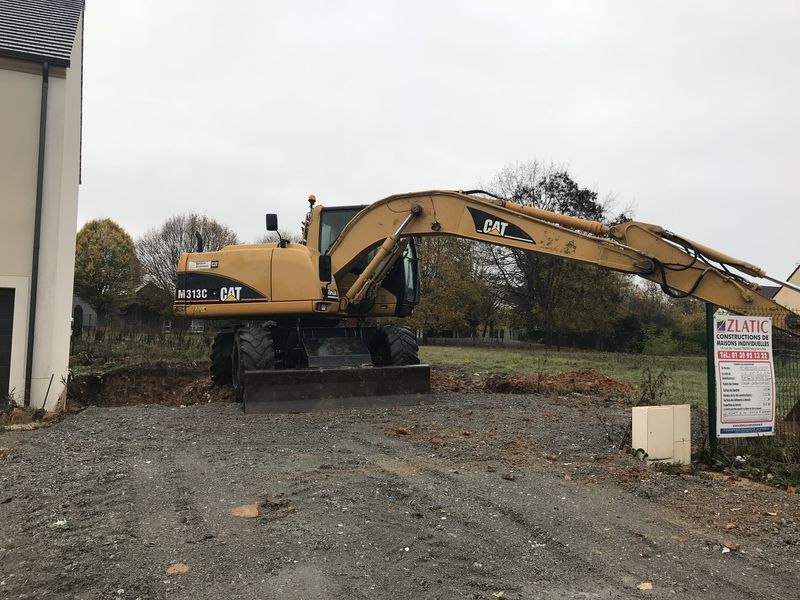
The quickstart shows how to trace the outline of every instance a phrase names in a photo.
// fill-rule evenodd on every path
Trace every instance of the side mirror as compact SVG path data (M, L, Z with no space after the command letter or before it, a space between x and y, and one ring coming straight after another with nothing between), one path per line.
M324 254L319 256L319 278L321 282L330 283L332 282L332 266L331 255Z
M196 252L203 252L204 248L204 242L202 237L200 233L196 231L195 230L194 234L196 242Z
M276 214L268 213L266 215L266 227L267 231L278 231L278 219Z

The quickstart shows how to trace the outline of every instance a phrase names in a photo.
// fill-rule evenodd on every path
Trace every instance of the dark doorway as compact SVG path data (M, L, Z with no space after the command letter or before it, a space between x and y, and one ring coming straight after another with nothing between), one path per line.
M9 394L9 387L11 356L13 320L15 291L13 288L0 288L0 404L4 404Z
M81 334L83 329L84 311L80 305L76 304L73 309L72 332L72 337L79 337Z

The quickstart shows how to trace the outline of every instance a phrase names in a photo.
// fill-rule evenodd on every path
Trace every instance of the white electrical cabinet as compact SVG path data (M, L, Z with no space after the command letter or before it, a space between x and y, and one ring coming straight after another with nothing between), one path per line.
M690 408L688 404L678 405L636 407L632 408L632 446L634 450L643 449L647 454L647 460L685 464L689 464L691 460L691 435Z

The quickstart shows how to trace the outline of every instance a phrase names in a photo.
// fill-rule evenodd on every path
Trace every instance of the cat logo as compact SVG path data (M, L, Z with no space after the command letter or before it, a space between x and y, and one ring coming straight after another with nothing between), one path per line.
M242 286L235 286L233 287L222 287L220 290L220 297L221 301L226 302L231 302L240 301L241 297Z
M476 232L485 235L535 244L535 241L523 230L515 224L504 221L496 216L479 209L471 207L467 207L473 221Z
M489 218L485 220L483 227L483 233L484 233L501 237L504 237L505 231L509 224L507 222L491 219L493 218Z

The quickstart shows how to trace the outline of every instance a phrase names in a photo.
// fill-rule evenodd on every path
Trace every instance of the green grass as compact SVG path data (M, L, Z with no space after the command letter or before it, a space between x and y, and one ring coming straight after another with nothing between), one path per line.
M651 356L615 353L558 351L550 350L473 347L424 346L420 348L421 361L438 366L459 366L475 372L482 371L504 372L524 375L553 374L582 369L595 369L615 378L632 383L639 388L648 367L653 378L664 369L668 377L661 402L666 404L689 403L696 406L706 406L706 381L705 358L696 356Z

